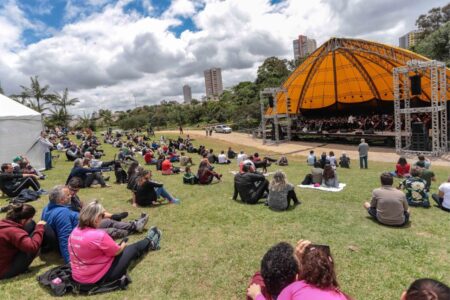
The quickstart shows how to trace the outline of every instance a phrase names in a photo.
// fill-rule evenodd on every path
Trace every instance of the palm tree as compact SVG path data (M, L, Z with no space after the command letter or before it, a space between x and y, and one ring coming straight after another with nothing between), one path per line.
M9 97L17 102L18 102L24 105L29 106L28 95L23 91L19 94L14 94L9 96Z
M76 98L69 99L68 94L68 88L65 88L62 95L56 93L54 99L51 101L53 105L61 107L65 112L67 115L67 107L69 106L73 106L80 101L78 100L80 99Z
M93 121L93 120L91 116L92 115L86 114L85 111L83 116L79 118L78 126L82 128L89 128Z
M107 110L100 109L99 112L99 117L102 118L103 122L106 126L110 126L113 121L112 113L111 111L106 109Z
M23 91L27 96L27 98L36 99L36 104L30 100L29 106L37 111L41 113L46 110L45 103L54 101L55 95L47 92L50 88L48 84L42 88L38 80L38 76L30 77L31 81L31 85L30 88L21 85Z
M49 118L52 124L55 125L62 126L66 126L68 121L70 120L70 117L62 107L58 108L59 107L55 107L52 109L50 109L50 114L51 112L50 118Z

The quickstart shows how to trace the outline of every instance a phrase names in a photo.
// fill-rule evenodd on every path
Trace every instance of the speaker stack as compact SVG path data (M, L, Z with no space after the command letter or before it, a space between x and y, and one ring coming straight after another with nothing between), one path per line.
M429 139L428 132L426 129L425 125L421 122L416 122L411 124L412 133L411 140L411 150L420 151L428 151L429 149Z

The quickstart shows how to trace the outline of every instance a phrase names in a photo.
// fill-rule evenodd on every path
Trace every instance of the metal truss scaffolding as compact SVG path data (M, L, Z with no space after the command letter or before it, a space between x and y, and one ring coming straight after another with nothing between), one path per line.
M286 135L284 140L290 141L292 137L291 129L292 125L292 119L289 113L290 109L290 100L288 97L287 90L284 88L266 88L260 92L261 123L261 129L263 144L265 144L268 142L266 128L268 124L272 125L272 133L276 137L272 137L272 141L277 145L279 144L282 139L280 136L280 131L279 129L282 122L286 127ZM284 93L285 98L287 102L286 105L286 113L278 113L277 106L277 101L279 93ZM265 99L270 97L274 98L273 99L273 106L275 113L268 115L265 114Z
M446 91L447 91L446 67L444 63L436 61L424 61L412 60L407 62L406 66L394 68L393 73L395 126L396 142L396 152L399 154L426 154L434 156L439 156L447 152L447 103ZM432 145L431 149L415 150L411 149L411 138L412 134L411 127L411 114L418 113L431 113L431 131ZM431 93L430 106L424 107L411 108L410 102L411 96L410 76L417 75L426 75L431 78ZM402 119L405 125L404 131L402 134ZM404 105L401 105L402 100Z

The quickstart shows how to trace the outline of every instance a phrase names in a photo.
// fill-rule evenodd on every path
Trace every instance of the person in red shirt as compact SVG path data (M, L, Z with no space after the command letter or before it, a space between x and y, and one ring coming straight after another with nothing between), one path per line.
M401 178L410 177L410 165L407 161L405 157L400 157L397 163L395 172L391 175Z
M26 204L19 204L11 206L6 218L0 221L0 279L12 278L26 271L41 247L43 240L46 221L40 221L36 224L32 219L37 211L33 206Z
M169 158L167 157L162 163L161 167L163 176L164 175L168 175L177 174L180 172L180 169L175 167L173 167L172 163L171 163Z
M147 150L144 156L144 161L145 159L146 164L152 164L156 163L156 161L158 160L154 159L153 152L151 150Z

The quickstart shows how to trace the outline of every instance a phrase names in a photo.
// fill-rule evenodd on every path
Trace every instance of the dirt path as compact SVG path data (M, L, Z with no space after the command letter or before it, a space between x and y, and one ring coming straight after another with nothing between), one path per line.
M250 134L238 133L234 132L230 134L215 133L208 139L216 139L240 145L251 146L263 150L270 151L282 154L289 154L297 156L307 156L310 150L314 150L316 155L319 155L324 152L334 151L336 156L339 157L343 151L356 163L359 159L357 148L355 145L331 144L304 142L299 142L295 141L283 143L277 146L269 144L263 145L261 139L254 139ZM372 161L396 163L399 157L395 152L393 148L375 147L371 147L369 151L369 160ZM445 166L450 167L450 154L439 159L431 158L433 165ZM188 134L193 137L197 136L205 138L205 132L200 130L184 130L184 135ZM161 131L158 133L165 133L178 134L178 131ZM416 157L412 156L408 160L412 163L416 161Z

